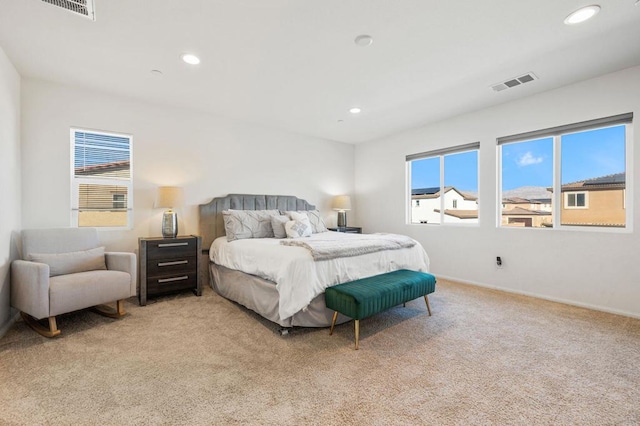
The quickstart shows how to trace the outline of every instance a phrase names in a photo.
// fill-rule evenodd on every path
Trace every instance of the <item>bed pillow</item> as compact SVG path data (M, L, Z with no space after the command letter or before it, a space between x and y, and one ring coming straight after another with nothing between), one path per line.
M89 271L96 270L106 270L105 255L105 247L100 247L82 251L60 253L30 253L29 260L40 263L44 263L50 266L50 277Z
M274 237L277 238L287 238L287 232L286 234L285 224L290 220L288 216L283 215L271 216L271 224L273 229Z
M273 229L271 223L271 217L279 215L279 210L234 210L230 209L222 212L224 221L226 235L228 241L232 241L240 239L255 238L269 238L274 237Z
M302 220L293 220L286 222L285 226L286 234L288 238L293 238L308 237L312 235L312 228L310 223L308 219Z
M318 210L310 210L308 211L288 211L282 212L293 220L297 219L296 215L302 215L306 216L309 220L312 228L312 233L316 233L329 232L320 213Z

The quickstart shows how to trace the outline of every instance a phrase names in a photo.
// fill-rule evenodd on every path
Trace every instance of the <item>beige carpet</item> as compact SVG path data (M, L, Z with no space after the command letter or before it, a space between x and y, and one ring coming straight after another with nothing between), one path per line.
M58 322L63 334L54 340L41 337L18 321L0 341L0 425L252 424L391 425L395 424L640 425L640 321L510 294L439 280L436 292L430 298L433 316L429 317L422 299L362 321L360 350L353 351L353 322L339 326L331 337L326 329L299 329L284 337L254 314L214 294L208 287L200 299L189 293L162 298L143 308L132 299L125 307L131 315L116 322L87 311L59 317Z

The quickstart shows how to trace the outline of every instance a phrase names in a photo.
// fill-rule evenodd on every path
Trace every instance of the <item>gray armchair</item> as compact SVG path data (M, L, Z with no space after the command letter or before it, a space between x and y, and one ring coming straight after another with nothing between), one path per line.
M46 337L55 337L61 333L56 324L56 316L62 314L91 307L97 312L108 317L117 318L126 315L123 308L123 300L136 295L136 259L134 253L105 253L99 242L97 230L93 228L61 228L59 229L31 229L22 231L22 246L23 260L13 260L11 267L11 305L20 311L24 321L36 331ZM116 302L115 309L101 305ZM48 328L38 321L43 319L48 319Z

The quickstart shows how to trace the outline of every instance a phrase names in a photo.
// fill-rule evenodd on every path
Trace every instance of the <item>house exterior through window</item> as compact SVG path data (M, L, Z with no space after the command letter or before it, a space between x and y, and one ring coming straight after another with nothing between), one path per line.
M627 189L632 175L630 158L631 146L630 132L633 114L628 113L501 138L498 138L501 218L498 222L503 226L549 228L571 227L630 228L632 213L626 207Z
M71 183L72 189L71 210L72 226L83 227L122 228L130 228L132 224L132 186L131 149L132 137L128 135L83 130L79 129L71 129L71 152L72 158Z
M408 215L408 222L416 224L440 224L444 223L461 224L478 224L478 156L479 142L406 156L410 199Z

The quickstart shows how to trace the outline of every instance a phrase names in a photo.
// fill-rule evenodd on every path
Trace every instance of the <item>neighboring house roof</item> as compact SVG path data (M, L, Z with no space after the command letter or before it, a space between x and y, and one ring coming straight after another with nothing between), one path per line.
M579 191L602 190L625 189L626 185L626 176L624 171L620 173L613 174L575 182L569 183L562 185L561 190L564 191ZM553 188L546 188L551 192Z
M428 188L422 188L412 189L412 199L429 199L438 198L440 195L440 187L430 187ZM477 200L477 197L464 193L458 190L454 186L445 187L445 193L453 190L460 195L466 200L471 201Z
M550 198L538 198L536 199L531 199L537 203L542 204L550 204L552 203L552 199Z
M548 216L553 213L547 211L533 210L526 209L519 207L515 207L508 210L503 210L502 213L503 215L520 216Z
M130 160L126 160L120 161L99 164L75 168L75 175L82 175L87 174L92 175L98 173L103 173L116 171L121 170L128 170L130 166Z
M517 197L514 197L510 198L503 198L503 203L506 204L541 204L541 202L536 200Z
M471 210L445 209L444 214L461 219L478 219L478 210ZM435 212L439 213L441 209L434 209Z

